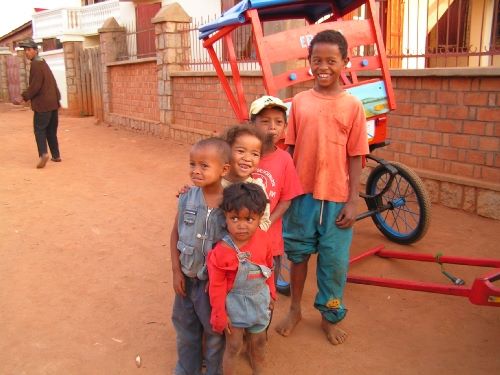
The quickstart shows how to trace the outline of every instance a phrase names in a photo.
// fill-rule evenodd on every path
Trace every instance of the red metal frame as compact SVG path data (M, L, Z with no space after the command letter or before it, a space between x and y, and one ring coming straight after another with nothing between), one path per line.
M379 23L374 17L376 13L374 0L363 0L354 4L346 11L351 11L364 4L367 6L367 14L372 14L371 18L364 20L349 20L345 21L338 17L338 10L333 3L334 16L323 22L264 36L258 10L250 9L245 12L245 24L251 24L257 58L262 69L264 86L267 94L277 96L280 90L315 78L309 72L309 66L292 69L280 74L274 75L272 69L272 64L288 61L307 58L308 51L307 46L301 42L321 31L328 29L340 30L348 40L351 65L345 69L342 78L345 88L354 87L371 82L383 81L385 87L389 110L394 110L396 106L394 94ZM230 104L239 121L248 120L248 107L245 99L234 47L231 37L231 32L241 25L231 25L222 28L203 40L203 46L207 49ZM232 88L214 49L214 43L222 39L226 44L234 87ZM375 138L369 143L380 143L386 140L386 121L377 121ZM353 56L352 52L356 47L374 46L378 53L374 56ZM379 71L381 78L359 81L357 73L361 71ZM372 119L385 118L382 114L370 118ZM291 98L284 98L285 102Z
M348 41L351 65L345 69L341 77L346 89L353 88L370 83L383 82L387 96L388 110L394 110L396 106L382 35L379 23L374 17L376 13L374 0L358 1L345 12L351 11L363 4L367 5L367 12L372 17L364 20L342 20L333 2L334 16L323 22L264 36L258 11L253 8L245 12L245 24L251 24L257 58L262 68L264 85L267 94L276 96L281 89L313 79L307 66L292 69L280 74L273 75L272 64L307 58L309 38L322 30L333 29L341 31ZM348 282L421 291L468 297L473 304L495 306L500 306L500 289L492 283L500 279L500 260L466 258L441 256L439 262L497 268L495 270L475 279L471 287L393 279L348 275ZM222 28L203 40L203 46L207 49L231 106L240 122L248 119L248 113L231 32L241 25L231 25ZM371 255L383 257L431 262L436 262L436 258L430 255L399 252L384 250L384 246L378 246L350 260L351 265ZM214 43L222 39L226 43L235 92L232 88L214 49ZM375 134L370 144L383 144L386 137L386 114L377 114L368 119L376 119ZM356 47L374 46L378 53L374 56L356 56L352 53ZM377 78L360 81L357 73L364 71L376 71L381 75L381 79Z
M420 291L465 297L468 297L470 302L474 304L500 307L500 287L494 285L494 281L500 281L500 260L496 259L475 258L448 256L439 256L439 262L445 264L457 264L470 266L491 267L494 269L476 278L470 287L436 283L363 276L348 274L347 282L409 290ZM355 263L368 257L374 255L385 258L389 258L437 263L436 257L428 254L419 254L404 252L385 250L382 244L358 256L351 258L350 263L351 266Z

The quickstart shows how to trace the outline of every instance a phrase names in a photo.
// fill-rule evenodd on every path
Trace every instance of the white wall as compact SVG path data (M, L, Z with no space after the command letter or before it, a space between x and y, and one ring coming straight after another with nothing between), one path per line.
M219 16L221 13L221 0L162 0L162 6L177 2L188 14L190 16L194 18L199 18L202 16L210 16L212 19L215 15Z
M402 47L403 53L418 54L424 54L426 50L427 24L427 2L423 1L410 1L404 5L404 17L403 36ZM402 64L402 68L412 69L425 67L425 58L420 57L418 58L403 58Z
M61 106L64 108L68 108L67 87L66 78L63 49L45 52L40 52L39 55L44 58L52 71L57 83L59 89L61 94Z

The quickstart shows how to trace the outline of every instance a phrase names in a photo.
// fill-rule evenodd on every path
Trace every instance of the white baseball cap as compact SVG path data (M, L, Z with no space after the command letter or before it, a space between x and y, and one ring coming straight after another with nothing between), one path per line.
M268 96L266 95L259 98L252 102L250 107L249 114L250 119L254 115L256 115L261 112L264 108L273 107L278 107L286 111L288 110L288 106L279 98L272 96Z

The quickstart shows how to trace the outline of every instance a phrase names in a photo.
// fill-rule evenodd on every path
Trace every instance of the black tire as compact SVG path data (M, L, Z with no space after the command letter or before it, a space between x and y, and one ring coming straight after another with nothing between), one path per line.
M410 244L419 240L424 236L428 229L430 223L431 207L431 202L424 185L422 181L415 172L403 164L396 162L390 162L398 171L390 187L381 197L381 205L392 203L393 207L385 211L378 213L371 217L378 229L389 239L394 242L402 244ZM367 180L366 187L366 193L372 195L381 191L385 186L391 175L382 165L378 165L370 174Z

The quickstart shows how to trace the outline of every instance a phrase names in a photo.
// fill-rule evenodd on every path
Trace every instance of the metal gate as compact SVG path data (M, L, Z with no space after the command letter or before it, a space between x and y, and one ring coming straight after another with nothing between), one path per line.
M18 56L7 56L6 62L7 64L7 71L8 93L11 102L15 99L20 97L21 93L20 80L20 64Z
M81 115L86 116L95 116L99 122L103 120L102 84L100 52L99 46L76 51L78 64L77 73L77 82L79 82L79 106L81 110Z

